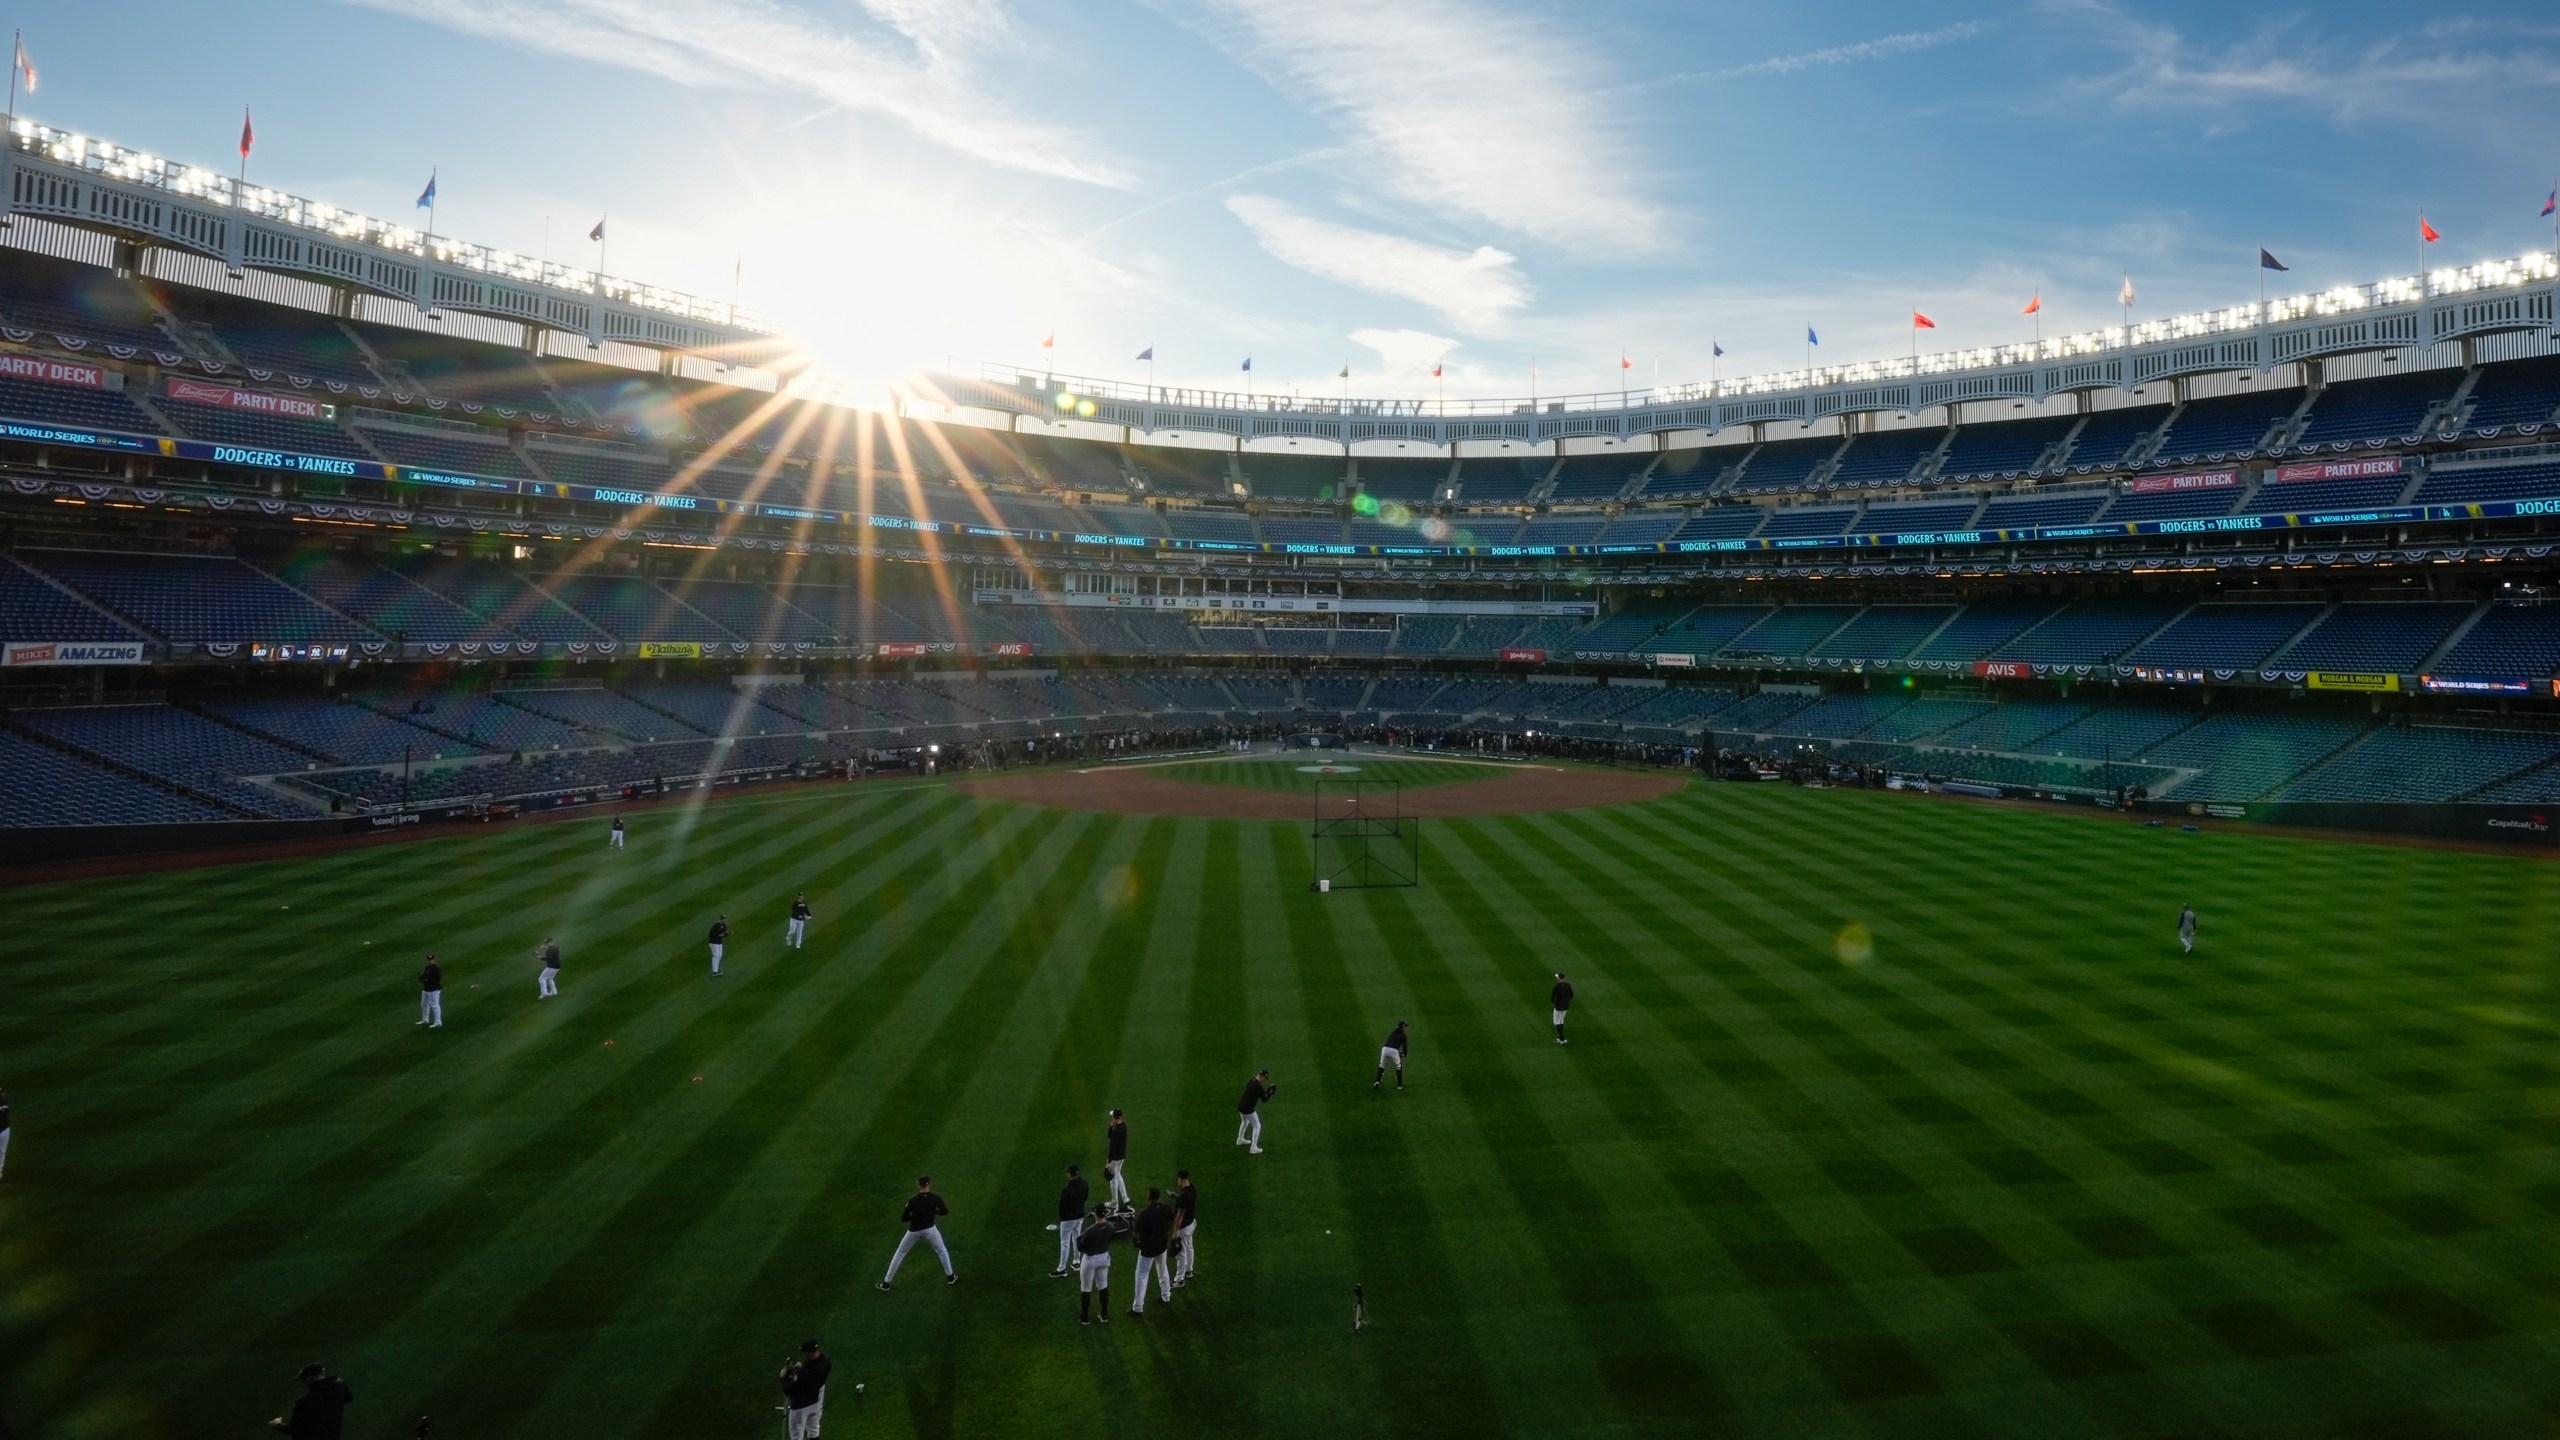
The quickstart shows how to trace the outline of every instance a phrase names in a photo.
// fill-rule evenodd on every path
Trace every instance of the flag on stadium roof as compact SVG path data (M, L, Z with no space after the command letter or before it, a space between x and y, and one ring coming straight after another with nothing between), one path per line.
M2555 186L2539 213L2544 217L2554 216L2555 212L2560 212L2560 186ZM29 74L29 86L31 93L33 88L33 78L31 68Z
M2032 315L2040 313L2041 307L2040 291L2032 295L2030 301L2027 306L2022 309L2022 314Z
M1045 350L1054 350L1054 331L1045 336L1040 346Z
M1241 370L1249 373L1252 369L1252 358L1249 354L1243 361L1241 366Z
M2129 307L2136 301L2136 292L2127 271L2124 277L2119 296L2119 305Z
M437 197L437 174L431 169L431 177L416 201L414 208L433 208Z
M601 218L590 231L588 238L592 241L600 243L605 239L606 225L606 220Z
M20 37L15 40L14 66L22 79L27 93L31 95L36 94L38 77L36 68Z
M2259 257L2260 269L2265 270L2283 272L2290 269L2275 257L2266 248L2261 247Z
M2431 244L2440 240L2441 234L2428 220L2421 210L2419 231L2422 241Z
M1350 375L1350 370L1346 360L1336 377L1347 379Z
M243 125L238 146L240 156L244 160L249 157L253 146L254 134L249 106L244 106Z
M1814 328L1809 325L1806 331L1806 340L1809 345L1819 344L1818 336Z
M1622 351L1621 362L1621 366L1622 370L1632 369L1632 362Z
M1913 328L1936 328L1936 321L1915 309L1912 313L1911 321Z
M1152 362L1155 358L1153 348L1151 344L1136 356L1135 360Z
M1722 357L1725 353L1719 342L1711 342L1711 348L1712 356L1718 358Z
M1434 378L1441 378L1443 374L1443 364L1436 361L1433 367L1431 373Z

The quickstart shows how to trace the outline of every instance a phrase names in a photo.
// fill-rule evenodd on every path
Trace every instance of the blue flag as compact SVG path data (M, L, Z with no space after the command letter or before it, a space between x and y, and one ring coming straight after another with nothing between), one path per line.
M1154 361L1153 347L1149 346L1134 358L1139 361Z
M2555 187L2539 212L2542 217L2553 217L2556 211L2560 211L2560 187Z
M1712 356L1719 358L1725 353L1720 343L1711 343Z
M437 180L435 172L431 171L430 180L417 199L415 208L433 208L437 197Z
M2287 271L2288 267L2273 256L2271 252L2262 247L2260 251L2259 262L2261 269L2280 272Z
M1252 357L1246 356L1242 363L1241 370L1249 373L1252 369Z
M1807 344L1819 345L1818 336L1813 327L1808 326L1807 331Z

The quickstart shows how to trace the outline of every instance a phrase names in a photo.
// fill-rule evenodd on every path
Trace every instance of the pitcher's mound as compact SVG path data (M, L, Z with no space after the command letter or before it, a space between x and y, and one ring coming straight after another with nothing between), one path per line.
M1092 770L967 779L954 784L962 793L1025 803L1112 813L1233 819L1305 820L1312 814L1311 796L1173 779L1163 771ZM1681 773L1522 766L1492 774L1485 779L1405 790L1401 796L1403 814L1420 817L1488 816L1599 807L1662 798L1688 783Z

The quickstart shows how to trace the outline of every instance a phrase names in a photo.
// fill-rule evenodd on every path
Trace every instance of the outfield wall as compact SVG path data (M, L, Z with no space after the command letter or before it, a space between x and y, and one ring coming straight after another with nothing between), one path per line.
M2167 799L2140 802L2142 812L2170 818L2209 819L2306 828L2395 834L2426 838L2560 849L2560 831L2552 823L2560 808L2519 804L2276 801L2216 802Z

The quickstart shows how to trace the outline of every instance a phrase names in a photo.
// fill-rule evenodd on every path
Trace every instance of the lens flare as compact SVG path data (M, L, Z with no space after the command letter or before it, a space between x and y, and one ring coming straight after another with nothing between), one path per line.
M1862 967L1872 961L1875 951L1874 939L1869 929L1861 922L1853 920L1844 925L1834 937L1834 951L1841 963L1852 968Z

